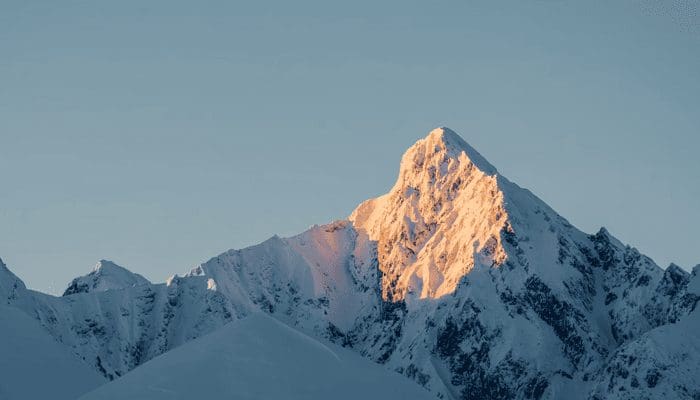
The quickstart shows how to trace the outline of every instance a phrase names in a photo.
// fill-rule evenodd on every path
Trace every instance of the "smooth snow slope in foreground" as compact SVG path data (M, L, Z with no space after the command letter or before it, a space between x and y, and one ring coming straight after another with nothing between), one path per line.
M74 399L81 394L105 383L106 379L100 375L88 365L83 363L70 353L68 348L54 340L39 323L21 311L11 307L0 306L0 400L41 399L63 400Z
M306 400L323 399L346 400L365 399L433 399L429 393L413 382L339 346L322 343L264 314L256 313L250 316L168 352L148 362L122 377L82 397L83 400L136 399L193 399L197 398L250 400L255 399L302 399Z

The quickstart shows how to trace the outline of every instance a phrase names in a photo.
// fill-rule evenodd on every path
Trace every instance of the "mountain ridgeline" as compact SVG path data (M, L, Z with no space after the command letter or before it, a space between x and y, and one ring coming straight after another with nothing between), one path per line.
M323 342L334 343L412 379L438 399L699 399L700 387L696 374L700 369L700 265L691 274L674 265L663 269L638 251L621 243L604 228L594 234L583 233L530 192L505 179L488 161L450 129L439 127L413 145L402 157L398 179L388 194L363 202L346 218L285 239L275 236L258 245L221 254L200 265L187 274L157 285L112 263L102 260L91 274L75 279L61 298L27 290L23 283L0 262L0 302L25 313L101 375L112 381L163 353L251 314L263 312Z

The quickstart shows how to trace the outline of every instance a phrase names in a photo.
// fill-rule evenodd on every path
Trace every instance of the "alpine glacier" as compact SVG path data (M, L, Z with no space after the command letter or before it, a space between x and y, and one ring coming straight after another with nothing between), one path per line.
M645 398L700 399L700 385L695 376L700 364L699 265L690 273L674 265L664 270L634 248L624 245L603 227L595 234L582 233L533 194L511 182L455 132L439 127L414 144L402 157L397 181L387 194L360 204L347 219L316 227L291 238L273 237L257 246L228 251L167 282L157 285L112 263L101 261L92 273L74 280L61 298L30 291L4 265L0 266L0 301L34 318L52 336L107 379L140 379L139 366L191 340L209 334L238 319L263 312L319 341L340 345L417 382L437 399L632 399ZM120 377L135 368L134 378ZM168 365L170 357L152 362Z

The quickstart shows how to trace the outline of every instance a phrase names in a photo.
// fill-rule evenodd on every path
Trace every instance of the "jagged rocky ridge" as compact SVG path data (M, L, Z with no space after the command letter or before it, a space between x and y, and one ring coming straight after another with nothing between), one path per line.
M439 127L409 149L402 158L398 180L388 194L364 202L345 220L313 228L292 238L274 237L254 247L228 251L198 266L183 277L173 277L164 284L151 284L135 277L100 283L104 278L94 275L76 279L60 299L30 291L2 265L0 269L0 299L36 318L54 336L110 380L160 354L255 311L263 311L314 336L340 344L409 377L442 399L665 398L693 399L700 397L700 385L692 378L700 360L697 305L700 294L697 266L691 275L675 265L664 270L635 249L622 244L603 228L592 236L579 231L529 191L510 182L453 131Z

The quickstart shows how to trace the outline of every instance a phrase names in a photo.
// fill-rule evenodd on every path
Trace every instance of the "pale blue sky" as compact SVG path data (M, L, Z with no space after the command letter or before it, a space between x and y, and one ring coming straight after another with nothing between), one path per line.
M386 192L394 182L402 152L434 127L444 125L456 130L509 178L534 192L581 229L592 233L605 224L619 239L636 247L665 267L671 260L687 268L700 262L700 157L700 19L697 0L581 1L286 2L176 1L4 1L0 5L0 257L32 288L59 294L71 278L89 271L98 258L110 259L159 282L225 250L255 244L274 234L291 235L312 225L346 217L360 201Z

